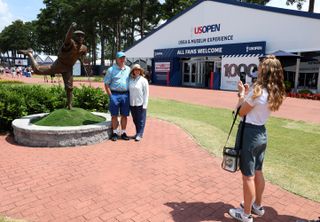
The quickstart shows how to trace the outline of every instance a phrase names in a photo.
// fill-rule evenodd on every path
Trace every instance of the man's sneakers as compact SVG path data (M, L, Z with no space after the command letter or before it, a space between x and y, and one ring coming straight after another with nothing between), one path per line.
M112 142L113 141L117 141L118 139L118 135L115 133L113 133L111 137Z
M256 203L253 203L251 211L252 213L259 216L263 216L265 212L264 208L262 207L264 206L257 206ZM241 208L244 208L244 202L243 200L240 204Z
M253 218L252 215L246 215L243 210L243 208L234 208L229 210L229 215L233 218L239 221L246 222L253 222Z
M117 141L119 137L118 134L117 133L113 133L111 137L112 142L113 141ZM129 140L130 138L126 135L128 134L124 133L120 136L121 139L125 140Z
M125 140L129 140L130 138L126 135L128 134L124 133L121 135L121 139Z

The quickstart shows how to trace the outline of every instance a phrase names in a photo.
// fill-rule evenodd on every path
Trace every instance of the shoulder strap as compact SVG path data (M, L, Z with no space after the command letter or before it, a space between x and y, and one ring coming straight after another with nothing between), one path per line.
M236 111L236 112L234 116L233 122L232 124L229 132L228 135L225 145L226 147L228 142L232 131L238 115L240 110L241 106L239 106ZM240 144L242 144L242 139L244 126L245 124L242 125L241 136ZM246 117L247 116L244 116L243 121L243 123L245 123Z
M243 141L243 137L245 126L246 116L243 117L243 118L241 130L240 141L239 140L240 144L239 149L240 151L242 149Z

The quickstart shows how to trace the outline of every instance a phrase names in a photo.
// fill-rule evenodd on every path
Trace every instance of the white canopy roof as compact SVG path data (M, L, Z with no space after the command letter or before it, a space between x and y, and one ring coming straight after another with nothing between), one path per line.
M202 0L176 17L170 20L126 51L127 58L136 58L143 57L152 58L155 49L189 47L207 45L215 45L237 43L247 42L266 41L266 54L278 50L282 50L290 52L315 51L320 50L320 43L319 39L320 33L320 14L310 13L257 5L227 0ZM232 36L224 41L207 41L222 36ZM207 42L191 43L184 43L182 41L195 40L198 39L206 39ZM205 33L196 33L197 28L204 28ZM209 29L212 25L215 30Z

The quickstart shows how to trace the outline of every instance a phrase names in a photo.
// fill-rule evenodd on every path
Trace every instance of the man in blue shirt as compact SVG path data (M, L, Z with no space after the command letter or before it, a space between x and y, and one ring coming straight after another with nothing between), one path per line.
M111 138L114 142L118 139L119 132L122 139L129 140L129 138L126 133L127 119L129 115L129 91L128 89L129 85L129 81L130 67L125 65L125 52L117 52L116 57L116 64L109 68L105 76L104 81L106 91L109 96L109 110L111 114L112 118L112 125L113 133ZM121 128L120 133L118 130L119 123L118 120L119 110L121 117Z

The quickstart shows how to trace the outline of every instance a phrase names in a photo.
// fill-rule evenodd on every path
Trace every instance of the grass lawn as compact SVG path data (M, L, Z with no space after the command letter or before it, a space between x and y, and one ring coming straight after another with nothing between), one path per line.
M21 81L15 80L7 80L3 79L5 80L1 79L0 80L0 84L25 84Z
M264 171L266 179L272 183L278 185L287 190L312 200L320 202L320 179L319 175L320 169L320 124L309 124L302 122L271 117L266 125L269 139L264 166ZM222 157L222 149L226 140L232 121L232 117L231 110L205 107L206 106L193 105L169 100L151 99L148 114L153 117L155 117L175 123L184 129L194 137L197 142L215 156ZM234 143L237 126L235 126L230 144Z
M87 81L89 80L95 82L102 82L104 77L105 76L100 76L94 75L96 76L85 77L87 76L74 76L73 79L75 81ZM43 79L44 77L44 75L39 75L36 74L32 75L32 78L39 78ZM49 82L51 81L50 75L47 75ZM57 77L56 76L54 80L57 81ZM63 81L62 78L61 81Z
M6 217L4 217L0 216L0 222L27 222L23 220L17 220Z
M105 118L98 116L95 115L90 112L80 108L72 108L71 110L65 109L59 109L54 111L48 115L38 120L33 121L32 123L36 125L45 126L76 126L92 124L101 122L105 121Z

